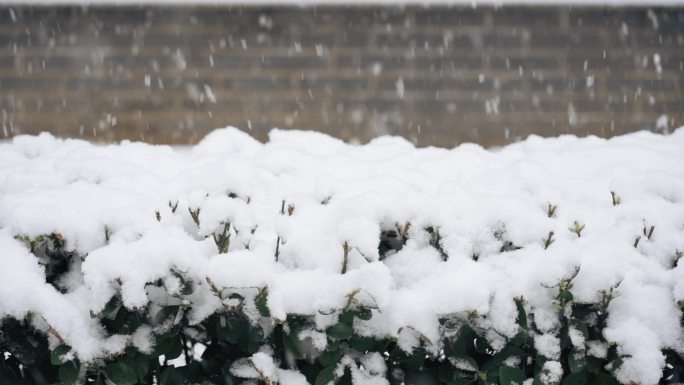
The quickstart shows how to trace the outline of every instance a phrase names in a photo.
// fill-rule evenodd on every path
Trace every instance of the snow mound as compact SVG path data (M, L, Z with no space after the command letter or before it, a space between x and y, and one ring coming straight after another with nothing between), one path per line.
M684 128L667 135L640 132L610 139L563 137L544 139L536 136L493 152L468 143L453 149L416 148L398 138L381 138L366 145L349 145L319 133L274 131L265 145L232 127L211 133L190 151L137 143L100 146L77 140L61 140L48 135L18 137L0 146L0 318L33 314L37 328L55 331L84 362L118 352L144 338L135 335L106 337L90 312L99 312L118 291L126 308L145 307L153 298L145 283L162 280L168 291L182 290L177 271L203 284L192 296L189 317L197 323L220 308L206 282L222 287L268 288L268 308L273 319L284 319L287 314L314 314L320 331L335 321L320 314L343 307L353 292L358 303L380 311L369 321L354 325L363 335L396 336L408 350L417 338L404 331L413 330L433 341L439 341L439 316L470 311L485 316L501 335L512 336L517 332L515 298L523 297L534 315L537 328L544 333L559 327L549 288L579 270L571 288L576 303L599 301L601 291L617 287L618 296L610 304L605 336L627 358L616 374L623 383L657 384L665 364L662 349L684 350L680 303L684 303L684 263L675 261L684 249ZM41 258L30 251L30 239L55 233L79 259L56 285L48 284ZM265 357L254 355L252 363L274 380L302 383L301 375L278 369ZM542 334L534 343L549 359L558 359L558 340ZM585 344L578 335L572 343ZM235 366L234 371L253 369Z

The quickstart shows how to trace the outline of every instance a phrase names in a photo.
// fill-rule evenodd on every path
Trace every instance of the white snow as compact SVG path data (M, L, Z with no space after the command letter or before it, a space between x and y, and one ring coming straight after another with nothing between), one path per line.
M540 378L542 384L556 384L560 382L562 378L563 374L563 370L560 362L556 361L548 361L543 364L542 370L542 374Z
M309 385L304 375L296 371L279 369L269 353L263 352L259 352L246 359L238 360L232 365L230 370L232 374L242 378L247 378L260 379L267 383L274 383L286 385Z
M395 83L396 91L397 94L400 99L403 99L405 91L405 87L404 83L403 78L400 77Z
M570 6L592 6L596 7L609 6L619 7L626 6L678 6L684 4L684 0L555 0L23 0L20 4L46 5L67 4L90 5L128 5L133 4L188 5L188 4L213 6L218 5L297 5L301 6L322 5L355 5L359 6L376 5L457 5L473 7L489 5L499 6L514 5L547 5ZM20 3L16 0L0 0L0 4L16 5ZM653 13L653 17L649 16L655 29L659 28L657 18Z
M421 148L397 137L381 137L366 145L350 145L319 133L272 130L269 143L261 144L234 127L215 131L190 150L128 142L104 146L77 140L61 140L48 135L20 136L0 146L0 317L22 317L31 311L37 328L56 330L84 362L121 351L130 344L149 351L151 329L107 338L89 314L101 310L113 294L120 292L126 307L161 306L164 292L177 293L180 283L171 271L180 271L197 284L197 290L187 298L189 320L197 323L223 306L206 285L207 277L218 287L237 288L246 299L249 316L259 316L251 301L261 288L268 287L268 305L274 320L292 313L315 315L317 331L306 332L316 346L324 346L322 330L337 320L325 314L346 304L351 294L358 304L374 308L372 320L354 323L359 334L397 337L401 347L410 350L422 340L433 342L428 348L439 352L439 315L485 314L497 331L511 337L518 331L513 299L522 296L543 335L535 337L535 346L548 358L558 358L558 342L552 334L559 323L552 301L557 291L552 287L581 267L571 289L577 302L598 301L601 292L621 282L610 305L606 338L628 357L618 372L620 381L656 385L665 363L661 348L683 349L680 301L684 300L684 262L673 269L673 256L684 247L684 128L667 135L639 132L611 139L563 137L546 139L534 136L496 151L465 143L454 149ZM85 258L64 281L65 295L46 283L40 262L17 237L54 233L63 235L67 247ZM382 260L377 248L381 231L408 225L407 240L402 249ZM382 360L370 355L351 371L359 383L384 384ZM305 381L298 373L279 370L269 357L255 356L250 361L274 379L295 384ZM230 244L228 254L219 254L212 233L219 233L229 221ZM439 230L447 261L430 243L429 226ZM559 362L546 362L549 379L563 375ZM588 340L590 355L605 355L604 346ZM165 285L158 293L146 289L144 284L161 279ZM579 237L568 229L575 220L586 226ZM546 250L542 242L552 230L555 241ZM505 240L522 249L501 252ZM346 242L348 246L346 274L341 274ZM198 227L188 211L200 209ZM501 346L501 336L491 333L492 345ZM549 203L558 206L553 217L547 216ZM613 206L611 191L620 196L621 204ZM649 240L643 232L652 225L655 229ZM579 344L582 336L574 335L573 342Z
M558 360L560 357L560 339L553 335L549 334L544 334L535 336L534 341L535 350L541 355L551 360Z

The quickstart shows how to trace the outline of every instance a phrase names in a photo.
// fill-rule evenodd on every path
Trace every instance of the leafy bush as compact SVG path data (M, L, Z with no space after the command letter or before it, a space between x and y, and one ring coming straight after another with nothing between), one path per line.
M535 314L530 312L524 298L516 298L518 332L512 338L504 337L505 345L495 348L488 342L487 334L499 332L489 327L486 318L475 312L445 315L440 321L441 341L432 341L411 328L400 329L397 335L410 334L420 342L411 349L402 349L396 337L379 338L360 335L353 326L369 320L381 310L376 307L359 304L356 291L348 294L346 306L329 311L338 321L324 330L318 330L313 316L288 314L286 319L272 318L268 305L268 288L222 288L206 278L209 289L222 303L222 309L196 324L190 324L185 312L192 307L191 296L198 285L178 271L171 271L181 285L177 290L168 290L162 280L147 283L148 292L155 292L159 301L141 308L129 309L124 306L120 294L113 296L99 314L92 314L109 336L135 334L138 330L151 329L154 343L146 352L129 345L122 354L82 363L57 331L28 315L25 319L4 318L0 328L0 384L156 384L203 384L230 385L244 383L265 385L282 384L344 385L387 384L511 385L518 384L546 385L619 384L612 372L620 367L625 357L603 335L610 303L619 291L619 284L601 293L601 300L595 303L576 303L572 297L573 281L579 271L578 267L574 274L547 288L555 293L552 302L562 323L552 334L542 332L535 326ZM58 233L34 238L22 237L30 251L40 258L45 268L47 282L63 292L60 281L77 255L65 250L65 241ZM675 351L666 351L668 365L661 382L669 385L684 380L684 360ZM217 247L224 248L224 239L215 234ZM256 318L246 307L258 310Z
M684 374L684 263L684 172L681 166L684 129L669 135L639 133L607 140L595 138L534 138L493 152L469 144L453 149L419 149L397 138L380 138L366 145L349 145L321 134L274 131L268 144L260 143L234 128L213 132L197 146L184 151L138 143L104 146L47 136L18 136L0 148L0 384L61 384L434 385L559 385L600 384L649 385L682 383Z

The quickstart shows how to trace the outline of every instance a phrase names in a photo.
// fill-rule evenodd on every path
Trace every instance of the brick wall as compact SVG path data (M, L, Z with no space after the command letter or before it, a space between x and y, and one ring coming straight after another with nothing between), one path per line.
M107 7L0 7L0 138L49 130L58 135L107 141L128 138L160 143L194 143L213 128L235 124L263 140L271 127L313 129L363 141L384 133L401 135L421 145L449 146L467 140L495 146L532 134L553 135L564 133L611 135L642 129L662 131L684 124L684 8L450 7L363 8L359 7Z

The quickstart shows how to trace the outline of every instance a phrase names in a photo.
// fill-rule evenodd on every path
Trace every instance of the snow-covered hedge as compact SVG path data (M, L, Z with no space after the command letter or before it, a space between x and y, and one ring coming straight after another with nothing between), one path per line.
M417 149L403 139L384 137L365 145L350 145L317 133L273 131L265 145L234 128L214 131L197 146L183 149L126 142L103 147L77 140L22 136L0 146L0 379L0 384L106 383L125 384L311 384L397 385L405 384L652 384L682 381L683 355L684 263L678 261L684 250L684 129L666 136L643 132L610 139L564 137L549 139L534 137L493 152L468 143L453 149Z

